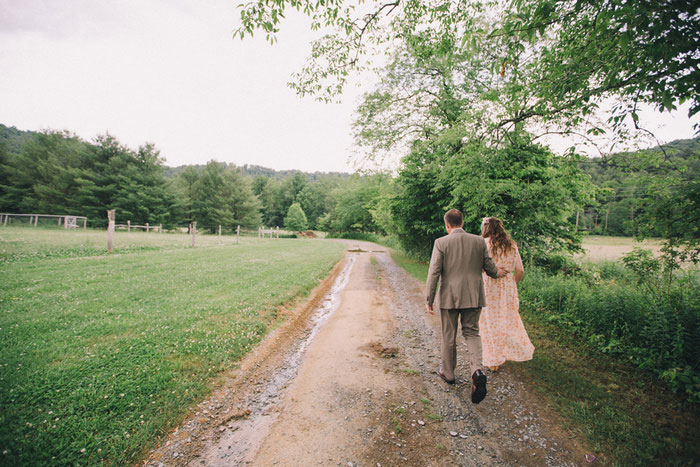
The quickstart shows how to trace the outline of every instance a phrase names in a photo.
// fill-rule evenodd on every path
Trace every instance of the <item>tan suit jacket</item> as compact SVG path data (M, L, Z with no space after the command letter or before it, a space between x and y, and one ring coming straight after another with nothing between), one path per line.
M484 287L482 276L482 270L492 277L497 277L498 270L490 255L484 239L480 236L466 233L462 228L455 228L451 233L436 240L433 248L426 286L427 303L432 306L435 299L438 280L440 278L439 305L440 309L455 309L485 307L486 303Z

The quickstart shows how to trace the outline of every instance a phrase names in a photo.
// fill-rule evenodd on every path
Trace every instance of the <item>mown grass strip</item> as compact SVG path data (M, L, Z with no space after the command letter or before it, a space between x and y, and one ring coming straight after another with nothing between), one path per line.
M252 240L241 245L215 244L195 249L165 244L151 245L155 250L124 252L108 256L76 256L65 236L48 249L62 248L70 254L41 259L25 245L26 260L14 260L0 266L0 334L3 343L0 353L0 437L1 463L13 465L86 464L106 463L123 465L134 461L157 442L158 437L181 420L189 406L207 395L215 376L245 355L276 321L276 307L313 288L342 256L344 245L320 240ZM0 243L6 252L12 236L5 231L0 234ZM22 234L31 239L31 230ZM139 238L131 234L136 246Z
M697 423L700 412L698 405L674 394L666 383L656 379L651 372L639 369L620 358L602 354L570 332L544 322L528 311L526 306L520 312L536 350L533 360L524 364L514 364L510 367L549 401L565 419L569 430L582 435L597 454L603 453L612 463L623 465L694 465L700 458L700 445L696 442L700 433Z

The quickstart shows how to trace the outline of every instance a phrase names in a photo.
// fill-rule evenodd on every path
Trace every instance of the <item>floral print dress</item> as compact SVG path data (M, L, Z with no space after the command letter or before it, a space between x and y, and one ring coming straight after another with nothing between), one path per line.
M497 279L492 278L483 273L487 305L482 310L479 323L483 352L483 365L493 367L502 365L506 360L515 361L523 361L532 360L534 348L525 329L519 314L519 301L517 287L513 273L517 262L523 264L516 245L511 251L504 255L500 253L496 255L492 253L492 257L496 265L507 270L509 274L503 278ZM491 253L490 239L486 238L486 242Z

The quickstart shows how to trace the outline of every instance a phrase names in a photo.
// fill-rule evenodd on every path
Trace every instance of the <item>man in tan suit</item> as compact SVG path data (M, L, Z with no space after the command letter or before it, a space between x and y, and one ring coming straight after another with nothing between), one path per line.
M482 348L479 333L479 319L482 307L486 306L482 271L495 278L504 276L507 272L497 268L490 255L484 239L480 236L466 233L462 228L464 223L463 216L459 210L451 209L444 215L445 227L449 234L436 240L433 248L426 286L426 311L433 315L433 306L436 296L436 288L439 278L440 282L438 297L442 325L441 368L438 374L447 384L455 384L456 350L456 337L459 321L461 321L462 333L465 338L471 361L472 383L472 401L477 404L486 396L486 377L482 370Z

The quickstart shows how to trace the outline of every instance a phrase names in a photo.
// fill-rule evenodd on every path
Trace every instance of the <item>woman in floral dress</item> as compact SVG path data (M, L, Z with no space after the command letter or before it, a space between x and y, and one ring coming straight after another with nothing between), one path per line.
M532 359L534 348L525 329L519 314L519 302L517 284L525 274L517 245L503 227L502 222L497 218L489 217L482 220L482 233L496 266L515 274L507 274L504 278L495 279L483 274L486 294L486 306L482 310L479 323L483 352L483 364L495 372L505 361L526 361Z

